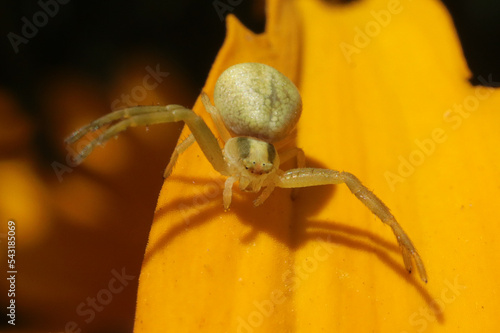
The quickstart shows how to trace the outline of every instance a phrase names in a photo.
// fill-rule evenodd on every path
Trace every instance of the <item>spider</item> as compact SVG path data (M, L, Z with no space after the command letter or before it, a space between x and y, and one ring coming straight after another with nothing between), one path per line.
M225 210L229 209L231 202L233 185L238 181L240 190L254 192L263 191L254 202L256 206L261 205L270 195L276 187L293 188L345 183L352 193L384 223L390 226L399 244L406 269L411 273L414 260L422 281L427 282L427 277L424 265L415 247L386 205L351 173L326 169L305 167L305 153L299 148L288 149L279 154L276 147L282 146L295 128L302 111L302 101L297 88L287 77L272 67L258 63L242 63L230 67L223 72L217 80L214 92L214 106L208 96L202 91L201 99L206 109L211 115L221 139L225 144L222 150L217 139L201 117L192 110L179 105L155 106L139 106L127 108L112 112L75 131L65 140L69 144L74 143L88 133L106 127L102 134L85 146L75 157L75 162L80 163L91 153L93 149L130 127L182 121L189 127L191 134L176 147L164 174L165 178L169 176L179 155L196 141L204 154L215 170L227 177L223 192L223 203ZM298 168L283 171L279 168L280 162L296 158Z

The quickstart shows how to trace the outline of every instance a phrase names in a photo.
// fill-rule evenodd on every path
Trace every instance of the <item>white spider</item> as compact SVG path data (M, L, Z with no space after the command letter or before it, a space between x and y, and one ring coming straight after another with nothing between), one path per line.
M237 182L242 191L258 192L263 189L261 195L253 202L256 206L262 204L273 191L275 187L288 188L296 188L320 185L345 183L354 195L385 223L391 227L401 248L406 269L411 273L414 260L422 280L428 282L423 262L411 241L384 203L369 190L351 173L319 168L306 168L304 154L300 148L294 148L278 154L273 144L287 138L294 129L302 110L301 97L295 85L284 75L272 67L257 63L243 63L231 67L224 71L218 79L214 91L214 107L210 102L209 98L203 91L201 96L203 104L213 118L220 136L225 145L222 150L216 138L201 117L191 110L179 105L157 106L137 106L116 111L102 117L79 129L66 139L67 144L74 143L88 133L109 125L101 135L83 148L74 159L78 164L89 155L96 146L105 142L130 127L182 121L186 123L192 134L177 146L163 176L169 177L178 156L196 141L216 171L227 177L223 193L224 208L228 209L231 203L233 184ZM280 156L282 162L293 158L297 160L298 168L285 171L280 169Z

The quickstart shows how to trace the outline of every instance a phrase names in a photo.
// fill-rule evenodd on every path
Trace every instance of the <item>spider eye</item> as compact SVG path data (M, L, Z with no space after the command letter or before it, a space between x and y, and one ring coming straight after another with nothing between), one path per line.
M247 170L253 174L262 175L271 172L273 169L273 165L276 158L276 153L273 145L260 140L247 137L239 137L234 140L236 150L235 154L238 158L238 163ZM226 150L228 145L232 145L230 143L226 143Z

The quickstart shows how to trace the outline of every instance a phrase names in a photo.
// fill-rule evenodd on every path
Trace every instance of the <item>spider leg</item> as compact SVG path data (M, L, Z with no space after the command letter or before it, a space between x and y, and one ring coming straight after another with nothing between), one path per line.
M225 182L225 186L223 192L223 199L224 209L227 211L229 209L232 199L232 188L234 184L238 179L237 177L233 176L227 178Z
M217 108L213 105L212 105L208 96L205 92L201 92L201 99L203 104L205 108L210 114L217 128L219 134L224 142L226 142L232 137L231 135L225 126L220 114Z
M275 184L273 183L271 183L266 187L264 189L257 199L253 202L255 206L258 206L264 203L274 190L275 188Z
M423 263L416 249L410 239L391 213L388 207L372 192L361 183L357 177L347 172L341 172L333 170L313 168L303 168L301 169L292 169L287 171L279 177L276 186L286 188L304 187L331 184L338 184L345 183L354 195L378 217L384 223L391 227L401 248L404 262L406 268L411 274L412 266L412 257L422 280L427 283L427 274Z
M305 154L302 148L294 147L281 152L280 153L280 163L282 164L290 159L295 158L297 164L297 168L304 168L306 167L306 163ZM291 191L291 196L292 200L295 200L298 196L299 189L294 187Z
M167 166L164 172L164 178L167 178L171 173L175 165L180 154L181 154L185 151L196 141L192 133L188 137L176 146L174 151L173 152L168 165Z
M71 143L76 141L81 137L90 131L94 131L105 125L116 121L116 123L108 128L96 139L92 141L80 151L75 158L75 162L80 163L89 155L96 146L104 143L129 127L144 126L163 123L184 121L191 131L203 152L215 170L227 176L226 163L223 157L222 151L215 137L201 117L197 115L191 110L178 105L169 105L167 106L142 106L125 109L111 113L95 121L72 134L66 141Z
M97 130L102 127L107 125L113 122L129 118L133 116L155 112L165 108L164 107L154 106L139 106L135 107L127 108L111 112L97 119L75 131L68 137L64 141L69 144L76 142L86 134ZM183 108L182 106L178 105L169 105L168 108Z
M294 147L279 153L280 159L280 164L283 164L287 161L293 158L296 158L297 168L305 168L306 163L304 151L300 148Z

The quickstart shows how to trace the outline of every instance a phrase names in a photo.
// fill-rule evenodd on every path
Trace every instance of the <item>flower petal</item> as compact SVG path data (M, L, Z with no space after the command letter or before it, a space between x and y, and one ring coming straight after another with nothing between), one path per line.
M222 208L223 177L214 172L196 144L182 155L172 176L165 181L159 200L141 275L135 328L137 332L167 331L314 332L333 330L341 332L364 331L422 331L433 328L451 332L482 329L490 332L496 325L492 319L498 310L498 270L493 263L500 260L499 249L494 237L499 233L494 201L500 195L499 156L493 153L500 142L498 131L500 93L492 88L473 87L467 83L468 72L450 19L442 6L435 1L362 1L343 6L330 4L325 1L302 0L298 1L268 1L268 25L265 34L256 35L246 29L232 16L228 16L228 35L203 89L211 96L216 79L224 69L236 63L254 61L272 65L296 81L303 98L304 108L295 143L305 150L309 165L353 172L390 207L417 247L428 269L429 283L424 286L415 276L407 274L392 232L373 216L344 186L300 189L297 200L291 201L289 191L277 189L264 205L256 208L251 203L255 195L235 191L231 210L225 213ZM209 122L199 100L194 109Z

